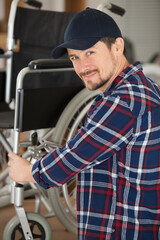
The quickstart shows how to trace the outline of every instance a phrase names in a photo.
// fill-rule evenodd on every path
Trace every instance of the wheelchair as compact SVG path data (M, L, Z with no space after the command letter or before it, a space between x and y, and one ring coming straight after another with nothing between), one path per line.
M0 166L1 170L0 179L0 184L3 188L0 192L0 208L10 203L8 191L8 185L6 189L5 183L8 175L8 169L5 168L7 160L7 153L13 150L13 139L14 115L14 106L16 82L17 76L21 69L27 66L31 60L41 58L51 58L52 47L55 46L63 41L63 32L68 22L74 14L72 13L60 13L40 10L41 4L40 2L28 0L23 2L32 6L32 8L24 8L18 7L20 0L13 0L11 5L8 24L7 45L7 51L3 53L3 50L1 50L0 58L6 61L6 72L3 68L0 72ZM35 89L40 84L35 82ZM62 81L62 74L58 81ZM51 78L48 82L53 80ZM69 101L69 97L66 102ZM28 88L30 87L28 83Z
M53 103L57 103L58 95L62 98L61 94L64 87L66 93L70 87L63 86L63 85L56 87L56 82L53 78L54 85L53 88L40 88L36 89L32 88L29 89L24 87L26 80L28 83L28 75L38 75L38 80L44 72L48 76L54 72L73 71L73 68L65 66L68 61L61 59L62 60L32 61L28 67L21 70L17 77L16 97L14 135L14 142L13 151L18 154L19 153L20 139L20 132L31 130L35 130L35 126L38 126L38 129L42 129L46 126L51 128L45 133L43 137L38 138L36 133L33 140L34 144L29 146L23 156L31 161L35 160L45 153L58 146L62 145L67 141L74 136L78 128L82 126L85 116L88 111L90 106L97 95L98 91L91 92L85 89L83 89L76 94L66 106L58 119L55 128L54 125L50 114L54 113L54 105L52 108ZM53 211L61 223L70 231L76 234L76 179L72 179L71 181L63 185L62 188L51 188L47 191ZM4 239L11 239L12 234L18 229L17 225L21 222L22 228L27 224L20 220L25 218L26 215L22 206L23 202L23 185L19 184L13 184L12 203L14 203L17 214L20 217L14 217L7 225L4 232ZM32 213L28 213L26 218L27 218L29 222L32 221L39 223L39 214ZM43 219L42 227L47 226L44 230L47 234L45 239L50 239L50 235L47 237L50 232L48 226ZM23 230L25 231L27 240L29 230L28 228ZM37 67L40 61L40 68L42 65L43 61L45 66L41 69ZM55 63L57 67L57 62L59 63L59 67L53 69ZM71 86L73 89L75 79L73 79ZM57 115L57 109L55 109L55 115ZM31 121L29 121L28 116L30 118L31 115ZM50 64L48 68L47 62ZM36 115L32 114L36 111ZM42 190L38 191L42 194ZM36 105L39 104L39 109ZM49 108L44 107L49 105ZM66 101L66 95L64 100ZM35 184L32 184L33 188Z
M73 17L74 13L63 13L40 10L40 3L34 0L25 1L25 2L39 9L22 8L18 7L19 0L12 1L9 23L7 47L8 51L0 56L6 59L7 63L6 71L0 79L1 90L0 101L0 142L3 148L8 152L13 151L17 154L20 154L20 148L26 148L21 156L32 162L36 161L37 159L56 147L60 147L64 144L76 134L77 129L83 126L86 115L94 99L99 93L99 91L89 91L85 89L81 81L76 75L70 61L66 59L53 60L50 56L52 49L63 41L63 36L64 30L70 19ZM52 239L52 231L46 219L49 216L56 216L62 224L68 230L75 234L77 233L76 218L76 177L59 188L51 188L45 191L35 184L29 183L30 190L26 190L24 185L19 183L11 183L12 191L6 194L3 193L5 199L0 200L0 207L10 203L10 196L17 215L9 221L4 230L3 240L20 239L33 239L38 236L42 239L48 240ZM23 201L25 197L34 195L36 200L35 212L25 213L23 206ZM10 143L5 133L6 129L12 129L14 137ZM44 204L48 212L44 217L40 212L40 201ZM0 181L8 177L8 172L6 168L0 175ZM26 141L21 140L21 133L28 135ZM111 9L116 12L119 10L114 4ZM15 105L14 110L10 109L10 105L14 103L15 98ZM15 51L18 45L20 50ZM121 8L120 15L124 13Z
M26 158L30 161L34 161L41 156L52 149L63 144L75 134L78 128L82 126L86 114L94 98L97 96L98 92L90 92L86 90L80 80L76 75L70 61L66 59L55 60L51 59L51 52L54 46L60 44L63 40L63 32L68 22L72 17L74 13L65 13L45 11L40 10L39 2L33 1L27 1L39 9L18 7L19 0L13 0L12 2L8 26L7 48L7 52L3 54L0 57L6 60L6 71L2 73L0 80L1 89L0 100L0 144L4 151L8 152L13 151L19 155L21 148L26 148L22 156ZM29 183L30 190L25 190L24 184L12 183L12 191L8 190L9 183L5 183L4 187L6 191L0 188L0 207L6 206L11 201L14 205L17 216L9 221L4 230L3 240L16 239L18 233L18 239L32 239L36 236L35 229L39 229L39 236L43 239L52 239L52 234L51 229L45 217L51 216L56 216L63 225L70 231L76 234L76 179L74 179L60 188L53 188L45 191L36 185ZM36 202L34 213L25 213L23 206L23 199L29 196L35 196ZM0 181L3 182L8 178L8 169L4 169L0 175ZM43 216L40 213L40 203L42 202L48 211L48 215ZM20 139L21 132L29 137L24 141ZM8 140L8 133L13 132L14 137L13 140ZM14 110L9 107L15 102ZM18 45L19 50L14 51ZM44 58L42 60L31 60ZM8 161L5 153L6 161Z

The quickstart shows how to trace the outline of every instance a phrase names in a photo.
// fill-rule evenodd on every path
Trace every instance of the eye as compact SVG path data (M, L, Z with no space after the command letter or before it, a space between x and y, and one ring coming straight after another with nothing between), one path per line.
M87 52L88 57L89 56L94 53L93 51L88 51L90 52Z
M71 61L77 60L79 58L75 55L73 56L71 56L69 57Z

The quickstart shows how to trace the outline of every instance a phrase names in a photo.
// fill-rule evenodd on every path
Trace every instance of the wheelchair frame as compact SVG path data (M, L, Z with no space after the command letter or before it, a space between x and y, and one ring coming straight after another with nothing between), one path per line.
M79 125L79 123L85 116L93 100L97 95L98 91L91 92L85 89L75 95L75 96L64 110L55 128L57 136L57 140L52 130L46 135L53 137L52 138L50 143L44 138L42 142L42 148L50 148L56 147L61 145L61 137L66 133L61 133L67 128L70 121L75 114L76 108L78 107L77 104L79 104L80 112L77 116L74 122L70 133L67 140L73 136L75 132ZM19 94L21 90L23 90L24 81L26 74L31 73L35 73L45 71L45 72L56 71L73 71L73 68L69 68L49 69L44 70L36 69L38 70L33 69L33 70L28 67L21 70L19 74L17 79L16 96L15 118L14 133L14 144L13 151L17 154L19 153L20 139L20 130L22 125L19 120L20 113L20 109L23 108L20 103L23 102ZM25 238L28 239L28 238L33 239L32 233L31 233L27 219L27 216L23 208L24 190L23 185L14 183L12 185L11 201L14 205L16 210L17 215L22 226ZM67 224L66 225L69 230L76 234L76 225L75 220L70 220L66 213L68 210L73 211L72 207L68 201L67 211L63 208L60 203L59 192L55 189L51 189L49 195L52 199L51 203L53 208L56 216L60 219L61 223L63 218L63 225ZM17 224L17 218L13 219L7 225L4 232L4 239L9 239L10 235L13 230L9 225L15 225L15 221ZM46 222L46 228L49 235L46 239L50 239L51 232ZM45 225L45 221L43 219L43 225ZM34 215L34 219L36 219L36 215ZM67 126L63 128L62 125ZM29 219L31 218L29 214ZM39 217L37 215L37 220ZM59 216L57 216L58 212Z
M6 59L6 77L5 81L6 81L5 91L4 93L2 88L1 92L4 97L4 104L3 108L5 108L4 111L0 109L0 118L5 120L3 124L1 125L0 126L0 142L7 153L8 152L14 151L13 150L12 142L8 141L8 139L5 135L4 133L7 129L11 133L13 132L9 129L13 129L14 117L14 110L10 109L11 94L12 78L12 68L13 52L15 48L16 50L17 44L16 40L14 37L14 29L15 21L17 10L18 3L21 1L24 1L25 3L33 6L39 8L41 4L37 1L24 0L13 0L11 4L11 8L9 16L8 26L7 43L7 51L3 54L0 55L1 60L2 59ZM0 207L2 207L8 204L9 204L9 199L7 195L9 194L8 189L6 191L5 187L0 193L1 198L0 203ZM5 169L0 175L0 181L4 181L4 179L6 179L8 175L8 169ZM6 192L6 197L5 195ZM28 192L27 195L28 197Z

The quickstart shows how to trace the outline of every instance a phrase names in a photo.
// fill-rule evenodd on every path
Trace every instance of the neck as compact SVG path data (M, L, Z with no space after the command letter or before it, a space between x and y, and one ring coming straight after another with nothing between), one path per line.
M122 61L120 63L119 68L119 72L117 76L126 68L129 66L129 63L127 59L125 58L127 57L123 57Z

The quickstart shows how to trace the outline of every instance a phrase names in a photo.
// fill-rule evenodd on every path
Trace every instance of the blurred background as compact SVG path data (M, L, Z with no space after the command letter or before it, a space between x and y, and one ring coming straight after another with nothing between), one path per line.
M112 3L125 8L126 12L123 16L119 16L110 12L106 8L104 11L112 16L119 25L124 37L127 39L127 42L132 51L132 56L133 60L139 60L143 62L147 62L154 61L154 62L159 61L160 49L160 29L159 25L160 21L160 0L119 0L111 0ZM76 12L81 10L87 7L91 7L96 8L102 3L108 2L104 0L48 0L40 0L43 4L42 9L46 10L61 11L67 11ZM3 47L5 50L6 42L6 37L8 17L10 8L11 0L1 0L0 3L0 47ZM24 7L25 3L19 3Z

